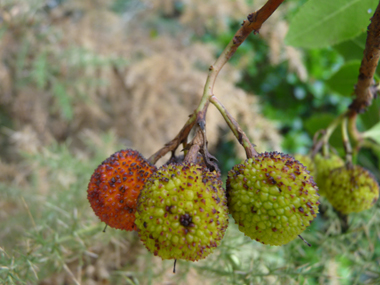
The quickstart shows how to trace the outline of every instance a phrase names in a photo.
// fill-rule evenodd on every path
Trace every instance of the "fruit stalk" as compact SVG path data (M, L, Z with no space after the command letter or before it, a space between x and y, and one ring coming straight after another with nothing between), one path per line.
M345 117L342 122L342 126L341 126L343 142L346 156L345 155L346 161L347 168L352 166L352 148L350 143L348 134L347 129L347 117Z
M189 163L194 163L196 162L197 156L202 146L204 145L203 140L203 136L200 129L199 128L194 138L190 144L188 144L188 149L189 149L186 155L185 154L184 162Z
M247 158L252 158L252 157L257 155L258 154L256 150L254 149L254 145L250 142L248 138L237 122L231 115L218 99L214 96L211 96L210 101L219 111L222 115L228 125L235 136L239 142L244 148L245 149Z
M326 131L322 138L323 144L323 154L324 156L328 156L329 151L328 147L328 143L329 139L333 132L336 128L348 114L350 112L346 111L340 115L330 124L326 130Z

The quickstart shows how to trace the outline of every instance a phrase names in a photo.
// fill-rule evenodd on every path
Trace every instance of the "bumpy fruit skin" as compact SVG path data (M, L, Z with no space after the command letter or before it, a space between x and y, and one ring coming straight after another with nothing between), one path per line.
M275 152L265 152L247 160L241 164L236 165L228 172L227 186L228 204L230 212L238 225L240 230L246 235L262 243L272 245L283 245L294 239L309 226L318 213L319 198L318 189L310 174L302 164L291 156Z
M294 157L297 160L306 167L310 174L313 178L316 176L316 167L314 162L311 156L307 155L299 154L295 154Z
M315 182L316 182L319 189L319 194L325 196L326 196L326 194L329 190L328 185L327 187L326 182L329 176L333 170L344 166L344 160L337 155L331 153L329 157L325 157L318 153L314 158L314 160L316 167L316 173Z
M139 152L131 149L127 149L118 151L102 162L94 172L88 186L88 199L92 208L97 216L110 227L131 231L136 230L135 219L135 215L137 204L137 199L147 179L157 170L155 166L150 164Z
M370 208L377 202L379 195L379 187L373 175L367 170L357 165L356 165L348 169L344 167L333 170L326 183L329 190L325 195L335 209L344 214L348 214L354 212L359 212Z
M162 166L149 180L140 194L136 216L136 223L140 238L150 252L164 259L183 259L193 261L205 258L219 245L228 225L228 212L226 195L219 174L215 172L210 172L202 166L190 163L172 164Z

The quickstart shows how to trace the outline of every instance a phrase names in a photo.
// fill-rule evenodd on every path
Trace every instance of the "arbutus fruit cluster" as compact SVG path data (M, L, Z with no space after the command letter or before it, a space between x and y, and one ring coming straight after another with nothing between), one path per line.
M378 198L379 192L378 184L370 173L358 166L353 165L350 158L350 148L345 135L346 161L335 155L327 153L328 139L336 123L326 131L322 139L313 145L312 156L293 156L277 152L258 153L240 126L214 94L213 89L218 73L240 45L252 32L257 33L265 20L275 11L282 1L268 1L272 5L265 5L258 11L249 15L221 55L210 68L203 95L198 106L174 139L146 159L136 150L128 149L119 151L108 158L95 170L88 186L88 199L96 215L110 227L131 231L136 230L142 242L151 253L164 259L174 259L174 273L176 259L192 261L204 259L220 245L228 226L230 213L244 235L264 244L278 246L286 244L298 237L310 246L300 235L315 219L319 211L319 186L337 210L345 214L364 210L374 205ZM206 130L206 115L210 102L218 109L232 132L246 152L246 160L234 166L228 173L226 188L223 187L217 159L208 152ZM167 152L172 154L171 159L158 169L155 165ZM181 144L185 156L177 156L176 151ZM350 197L347 202L342 202L340 197ZM322 145L324 149L322 155L318 153ZM191 131L194 135L190 138Z

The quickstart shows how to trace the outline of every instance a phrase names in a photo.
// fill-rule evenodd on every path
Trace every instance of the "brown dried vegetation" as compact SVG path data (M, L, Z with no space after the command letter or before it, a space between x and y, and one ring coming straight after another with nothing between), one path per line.
M81 146L77 136L86 128L96 132L112 129L130 146L137 146L143 154L149 155L175 136L199 101L209 66L215 59L213 47L199 42L191 42L191 34L207 27L223 27L222 19L244 14L242 10L249 11L244 1L235 1L230 4L218 5L218 10L210 3L204 4L199 0L187 5L178 20L178 26L166 30L155 22L158 15L174 15L173 1L165 1L163 5L147 5L132 10L122 17L109 10L107 1L69 1L47 13L40 10L33 17L28 14L30 7L13 6L3 13L9 28L4 35L0 53L2 60L0 74L2 81L0 100L3 110L12 120L12 132L18 132L16 147L31 151L30 139L26 145L22 143L23 136L33 137L32 144L40 147L55 140L64 141L70 137L74 146ZM262 149L275 149L279 147L280 139L271 123L260 115L257 98L234 86L239 77L239 71L227 67L218 78L215 92L233 115L243 122L249 137ZM216 110L210 110L208 118L208 136L211 147L217 143L220 128L227 128ZM211 24L207 19L216 19Z

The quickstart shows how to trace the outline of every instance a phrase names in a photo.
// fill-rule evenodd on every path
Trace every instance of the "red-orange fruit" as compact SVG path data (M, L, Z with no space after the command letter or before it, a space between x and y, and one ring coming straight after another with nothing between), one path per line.
M89 201L93 210L98 217L109 226L117 229L121 229L131 231L136 230L135 219L135 215L137 204L137 199L146 181L157 169L154 165L150 164L139 152L131 149L127 149L118 151L102 162L94 172L89 183L87 192Z

